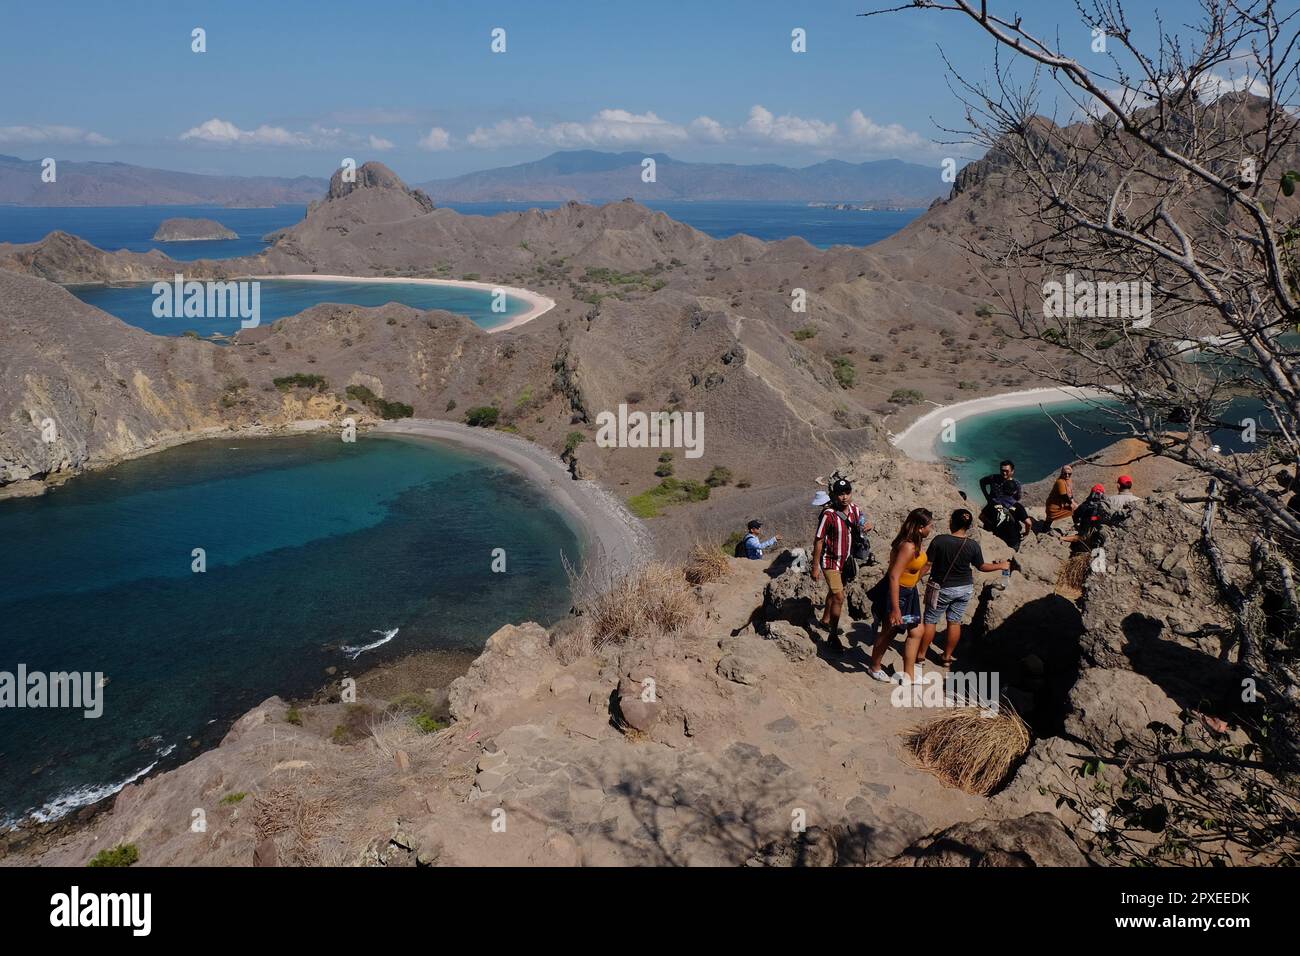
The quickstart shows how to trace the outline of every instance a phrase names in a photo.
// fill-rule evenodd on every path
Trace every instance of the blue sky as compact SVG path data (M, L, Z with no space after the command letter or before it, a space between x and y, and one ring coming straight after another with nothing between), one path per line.
M688 160L805 165L833 157L849 161L896 157L929 163L955 152L938 126L961 126L963 110L948 88L938 46L964 74L984 76L993 46L971 22L950 14L914 11L864 20L856 14L893 1L789 0L541 0L357 2L278 0L57 2L7 4L0 42L0 80L9 94L0 105L0 152L27 158L99 159L201 172L328 175L343 157L382 160L412 182L533 159L564 148L655 150ZM1058 33L1077 56L1087 54L1090 37L1069 0L990 0L990 8L1008 14L1019 8L1042 36ZM1141 0L1128 4L1140 29L1160 5ZM1175 0L1162 5L1171 20L1185 19L1191 3ZM807 53L791 52L791 29L807 30ZM206 29L207 53L191 52L191 29ZM490 32L506 30L506 53L492 54Z

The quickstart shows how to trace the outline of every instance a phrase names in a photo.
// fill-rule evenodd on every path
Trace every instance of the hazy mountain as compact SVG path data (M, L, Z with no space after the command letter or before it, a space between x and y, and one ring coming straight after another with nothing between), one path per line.
M327 179L304 176L291 178L201 175L114 163L58 161L56 182L43 182L41 161L0 155L0 203L39 206L88 206L190 204L261 206L289 203L306 203L319 198L327 186Z
M661 153L624 152L614 153L587 150L557 152L537 161L482 171L420 184L437 202L607 200L617 199L839 201L915 206L925 205L949 191L936 168L892 159L854 164L831 159L802 169L770 164L752 165L681 162ZM656 182L642 182L642 162L648 156L656 161Z

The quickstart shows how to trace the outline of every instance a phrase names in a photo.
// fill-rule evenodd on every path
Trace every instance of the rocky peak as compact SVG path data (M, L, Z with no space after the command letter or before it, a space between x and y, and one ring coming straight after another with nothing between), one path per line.
M359 190L397 190L412 198L425 212L432 211L434 203L422 190L409 188L392 170L382 163L371 161L363 164L355 172L355 181L344 181L343 169L336 170L331 178L325 201L339 200Z

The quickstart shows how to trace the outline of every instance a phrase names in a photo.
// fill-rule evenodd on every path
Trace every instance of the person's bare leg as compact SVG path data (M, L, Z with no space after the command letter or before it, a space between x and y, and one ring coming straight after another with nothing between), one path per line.
M961 622L948 622L947 627L947 637L943 660L944 664L951 664L955 655L955 651L960 640L962 627Z
M871 669L876 672L882 668L883 658L890 646L895 632L891 626L886 623L881 625L879 632L874 641L871 659Z
M917 654L917 659L923 662L927 659L929 649L935 637L937 624L922 624L922 635Z
M917 626L907 633L904 650L904 672L910 683L916 683L915 668L917 660L917 653L922 637L923 627Z

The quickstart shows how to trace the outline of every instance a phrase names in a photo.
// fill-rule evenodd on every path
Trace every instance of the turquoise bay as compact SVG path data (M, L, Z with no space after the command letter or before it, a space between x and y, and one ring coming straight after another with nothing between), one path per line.
M504 297L505 311L492 312L493 296L491 290L404 282L366 282L260 279L260 324L265 325L326 302L369 307L395 302L421 310L440 309L466 316L485 329L500 325L527 310L528 304L509 293ZM154 314L155 295L153 282L105 286L85 286L69 288L78 298L132 325L154 334L176 336L192 331L203 337L216 333L230 336L240 329L239 317L176 317L159 317ZM172 286L175 281L170 277L159 277Z
M324 435L273 439L224 439L183 446L80 478L39 498L0 502L0 657L0 670L101 672L107 676L103 717L85 720L79 710L5 710L0 719L0 820L19 820L34 811L51 818L90 801L147 768L192 753L192 742L215 743L230 720L271 695L307 695L326 681L326 667L355 670L416 651L478 648L492 631L508 622L555 620L570 604L561 553L575 560L582 549L576 533L537 488L511 469L439 444L366 435L352 445ZM351 661L339 648L363 646L396 627L395 639ZM506 573L492 573L492 549L506 549ZM204 549L206 572L192 571L195 548Z

